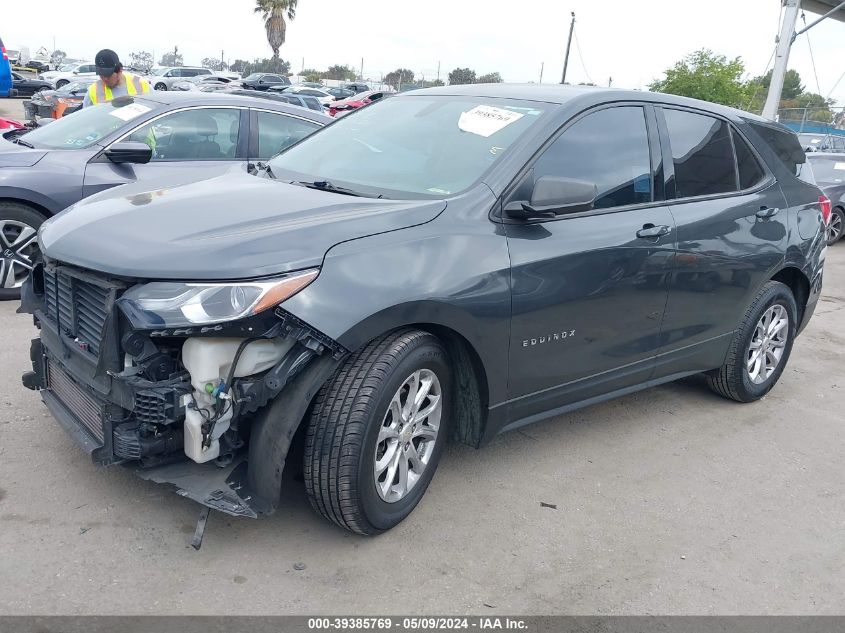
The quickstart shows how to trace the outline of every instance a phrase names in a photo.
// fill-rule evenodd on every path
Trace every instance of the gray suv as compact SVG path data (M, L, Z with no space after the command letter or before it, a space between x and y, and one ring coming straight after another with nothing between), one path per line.
M212 75L213 71L207 68L182 66L180 67L169 67L155 68L151 70L149 75L145 78L154 90L164 91L172 89L174 83L203 75Z
M716 393L738 402L753 402L772 390L785 369L796 337L811 319L821 292L830 203L816 186L796 176L806 157L795 135L784 127L740 111L670 95L576 87L484 85L418 90L360 109L285 150L253 174L235 170L215 177L136 183L90 197L45 223L40 233L43 256L23 291L23 310L34 314L41 333L32 343L33 370L23 377L24 386L39 390L54 417L99 464L131 463L142 478L176 485L183 495L228 514L257 517L278 507L284 467L300 468L313 509L343 528L367 535L390 529L411 513L430 483L448 438L479 447L505 431L692 374L703 373Z

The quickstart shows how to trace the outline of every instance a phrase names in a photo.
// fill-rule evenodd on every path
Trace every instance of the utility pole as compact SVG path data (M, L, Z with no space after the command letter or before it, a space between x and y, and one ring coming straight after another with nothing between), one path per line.
M305 63L304 60L304 56L302 57L301 74L304 70Z
M440 77L440 71L441 63L442 62L438 61L437 70L437 79L439 83Z
M364 63L364 59L362 56L361 60L360 79L362 82L363 80L363 71Z
M571 11L571 21L564 62L563 70L562 75L561 84L565 83L566 76L569 56L575 21L575 13Z
M776 118L789 57L795 26L800 9L800 0L785 0L785 10L781 29L778 40L772 76L766 101L762 113L763 117L772 120Z
M541 62L541 66L539 79L539 83L542 84L543 75L544 71L544 62Z
M611 87L612 85L612 81L613 81L612 77L609 77L608 80L608 87Z

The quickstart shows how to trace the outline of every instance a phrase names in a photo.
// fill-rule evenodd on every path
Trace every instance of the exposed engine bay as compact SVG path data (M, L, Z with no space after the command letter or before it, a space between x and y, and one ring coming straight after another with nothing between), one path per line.
M139 305L169 306L170 299L157 296L143 304L121 304L141 284L51 262L38 265L24 294L21 311L32 313L42 335L31 343L32 372L24 376L24 385L39 391L56 418L97 463L134 465L142 478L177 485L180 494L232 515L249 516L272 512L275 504L272 491L250 491L247 457L254 424L270 403L318 357L331 358L331 366L346 354L345 349L276 305L241 319L204 325L182 324L178 327L156 327L137 313ZM213 299L191 309L204 315L224 299L241 309L250 299L239 286L212 286L206 293L216 293ZM279 456L268 453L260 459L279 460ZM269 464L255 466L267 470Z

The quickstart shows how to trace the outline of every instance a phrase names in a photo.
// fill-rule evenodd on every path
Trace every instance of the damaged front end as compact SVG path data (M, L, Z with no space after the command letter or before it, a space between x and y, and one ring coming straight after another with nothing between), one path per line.
M130 464L143 479L176 485L180 494L230 515L255 517L275 510L287 448L311 399L347 350L279 307L280 303L308 285L319 274L317 269L291 273L273 279L218 283L144 282L114 277L49 260L37 265L23 290L21 312L32 313L41 333L31 346L32 371L22 376L25 387L38 390L56 419L97 464Z

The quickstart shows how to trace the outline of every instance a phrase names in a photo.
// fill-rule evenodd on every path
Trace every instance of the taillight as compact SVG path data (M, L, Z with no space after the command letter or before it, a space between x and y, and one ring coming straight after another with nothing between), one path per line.
M831 201L827 196L821 195L818 200L819 204L822 214L825 225L828 225L830 220L831 214L831 208L832 206Z
M2 56L3 60L7 60L8 61L9 59L6 48L4 47L0 47L0 51L2 52Z

